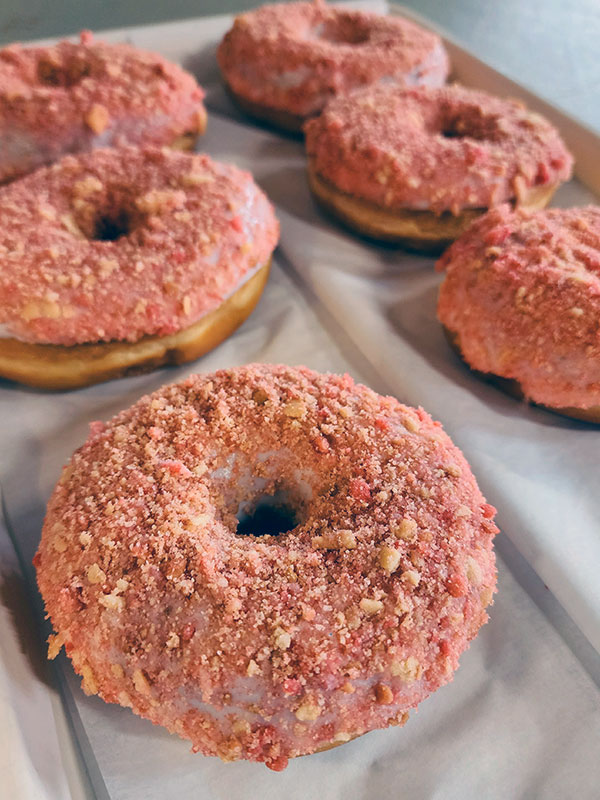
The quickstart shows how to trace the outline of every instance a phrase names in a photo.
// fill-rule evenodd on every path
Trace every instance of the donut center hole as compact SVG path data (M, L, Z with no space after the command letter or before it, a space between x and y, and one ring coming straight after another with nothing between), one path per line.
M121 238L128 235L132 229L131 220L129 216L124 210L116 214L99 216L95 222L93 233L91 239L98 241L116 241Z
M449 128L441 131L441 135L445 138L463 138L466 134L453 129Z
M290 503L284 492L278 492L274 495L262 495L250 505L240 509L236 515L238 522L236 530L236 535L249 536L276 536L287 532L296 527L299 523L297 512Z
M497 125L492 117L468 111L465 115L458 114L457 115L443 119L438 123L439 127L438 132L443 138L452 139L458 139L467 138L480 141L497 139L498 135Z
M333 21L327 21L320 24L313 28L311 32L314 38L334 44L340 44L357 45L366 43L370 37L369 31L356 25L355 21L340 19Z

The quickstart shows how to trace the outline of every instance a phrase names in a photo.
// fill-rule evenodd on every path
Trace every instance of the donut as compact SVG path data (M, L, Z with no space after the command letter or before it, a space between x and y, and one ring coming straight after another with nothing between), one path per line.
M79 43L62 41L50 47L25 47L15 44L0 50L0 183L7 182L65 155L103 146L130 144L159 146L175 144L190 149L206 127L206 114L203 104L204 93L190 74L156 54L137 49L126 44L112 45L94 41L90 32L83 32Z
M556 130L542 117L525 109L520 102L502 99L457 85L438 88L379 86L353 92L350 96L331 100L322 115L305 125L310 187L317 201L325 210L360 234L423 251L440 251L489 208L508 201L519 208L538 209L546 204L561 181L569 179L573 160Z
M469 366L478 372L501 380L501 388L565 415L593 422L600 422L600 210L597 206L549 210L530 213L504 205L487 213L443 255L437 266L446 273L439 292L438 316L452 343Z
M438 36L405 19L328 6L320 2L267 5L236 17L233 26L221 42L217 55L220 68L230 95L243 110L252 116L284 130L301 133L304 120L319 113L331 97L362 86L385 82L413 85L417 84L442 85L447 78L449 67L447 54Z
M410 408L354 382L350 376L319 374L307 368L256 364L191 377L149 395L105 424L92 423L90 436L67 464L49 502L35 563L39 587L55 632L48 647L51 659L64 646L85 692L122 705L192 742L193 750L228 761L247 759L280 771L290 759L346 742L372 729L405 724L410 709L451 679L460 655L483 623L495 589L494 508L486 503L461 452L423 410Z
M0 376L40 388L68 389L149 369L167 363L182 363L199 357L233 332L255 307L267 279L272 251L277 243L279 228L269 201L246 172L199 155L163 148L123 147L65 156L59 161L0 188Z

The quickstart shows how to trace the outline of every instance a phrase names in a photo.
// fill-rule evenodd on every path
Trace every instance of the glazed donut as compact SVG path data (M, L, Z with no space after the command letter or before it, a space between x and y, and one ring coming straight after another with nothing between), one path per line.
M391 82L410 85L419 84L442 85L447 78L449 66L447 54L438 36L405 19L327 6L319 2L310 2L269 5L239 16L219 46L217 57L227 87L234 100L250 115L289 131L300 132L305 119L319 113L331 97L359 87L380 82Z
M63 41L51 47L25 47L15 44L0 50L0 183L8 181L56 160L66 153L74 153L100 146L131 144L160 146L173 144L190 149L206 127L206 113L202 101L205 94L190 74L156 54L143 51L125 44L111 45L93 41L91 33L83 32L79 44Z
M127 147L118 149L99 149L60 160L0 189L0 376L50 390L77 387L170 363L193 360L226 338L251 313L264 287L279 229L271 205L247 173L201 156L168 149Z
M600 421L600 207L553 209L532 214L502 206L484 216L444 254L437 267L446 272L439 294L438 315L451 340L469 366L477 371L504 379L503 388L562 414L594 422Z
M451 678L459 657L486 619L496 580L492 539L497 530L492 520L495 510L484 501L464 456L422 409L415 410L354 383L349 376L321 375L308 369L261 364L192 377L147 396L106 424L93 423L90 437L69 461L49 502L36 563L39 587L56 633L50 640L50 658L64 645L86 693L117 703L191 741L195 751L229 760L248 759L281 770L290 758L343 743L372 729L405 724L410 709Z
M362 234L421 250L441 250L490 207L509 201L520 208L538 209L546 204L561 181L569 179L573 160L556 130L538 114L527 111L518 101L504 100L454 84L441 88L380 86L357 91L348 97L331 100L322 115L305 126L310 186L318 202L329 212Z

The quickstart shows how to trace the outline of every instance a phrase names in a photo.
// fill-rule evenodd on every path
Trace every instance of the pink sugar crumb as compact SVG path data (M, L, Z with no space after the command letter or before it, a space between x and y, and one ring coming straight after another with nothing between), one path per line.
M369 485L362 479L353 479L350 483L350 492L353 498L365 502L369 502L371 498L371 491Z
M232 761L246 758L282 770L290 759L384 726L405 724L409 710L450 679L458 659L486 618L495 587L493 508L486 503L462 454L423 409L410 409L343 376L319 374L307 368L254 364L187 378L146 397L105 424L101 436L92 436L73 456L49 502L36 564L39 585L52 623L83 680L83 690L131 707L134 712L190 741L194 751ZM280 496L297 524L278 534L238 534L239 511ZM314 442L326 434L330 447L322 453ZM147 435L159 428L160 438Z

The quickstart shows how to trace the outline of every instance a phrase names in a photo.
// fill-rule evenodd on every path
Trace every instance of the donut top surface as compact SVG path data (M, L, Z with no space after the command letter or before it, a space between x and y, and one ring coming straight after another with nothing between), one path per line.
M157 54L138 49L127 44L108 44L94 41L91 33L83 32L79 43L64 40L51 47L25 47L17 43L0 50L0 182L23 173L18 167L33 157L29 150L40 148L46 161L55 159L64 152L91 146L130 143L165 145L187 130L196 131L204 128L205 112L202 102L204 93L192 75Z
M486 503L463 456L440 427L421 409L415 410L354 383L350 376L320 375L306 368L252 365L186 379L146 397L108 423L93 423L90 437L68 463L50 501L36 563L41 590L59 639L87 670L91 688L113 700L121 690L136 696L131 674L142 669L147 690L162 709L197 690L203 702L255 719L270 720L295 740L330 741L340 732L357 732L391 723L395 703L404 711L450 678L459 655L485 619L495 585L493 508ZM295 518L292 530L274 535L240 535L237 516L266 495L282 496ZM265 761L266 745L244 735L235 744ZM211 725L206 721L196 745L208 753Z
M439 85L445 81L448 71L448 59L439 36L405 19L362 11L331 7L319 2L312 3L300 2L264 6L236 17L233 28L226 35L218 50L219 63L231 87L246 98L268 106L281 107L301 115L317 112L332 95L384 79L411 84L430 80Z
M462 208L488 208L519 197L532 187L551 185L570 178L573 160L555 128L541 116L524 108L521 102L496 98L483 92L454 85L439 88L382 86L359 90L346 97L333 99L320 116L305 125L307 151L316 172L340 190L388 208L428 209L439 213L448 210L458 214Z
M565 209L552 209L531 214L501 206L485 215L448 249L437 264L447 274L440 290L438 314L443 324L459 338L460 348L466 361L475 369L517 380L526 396L539 403L553 407L589 408L600 404L600 210L597 206Z
M267 263L278 240L279 227L271 205L248 173L229 165L212 161L209 157L156 148L100 149L76 156L70 156L0 189L0 329L2 335L31 342L67 345L114 340L137 341L142 335L168 335L188 326L222 303L254 269Z

